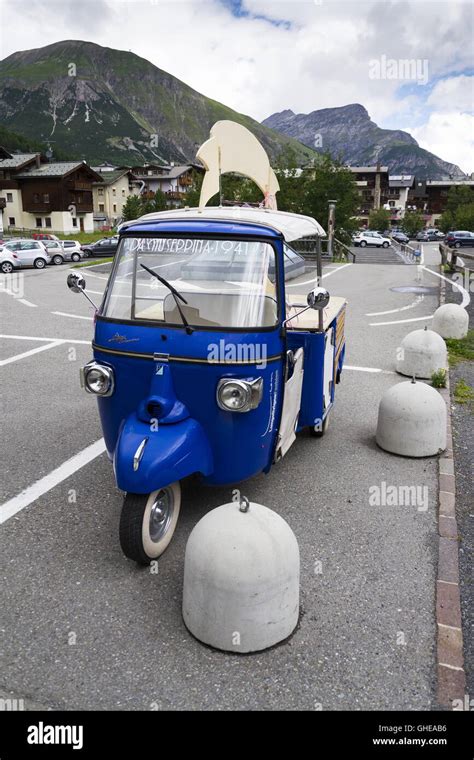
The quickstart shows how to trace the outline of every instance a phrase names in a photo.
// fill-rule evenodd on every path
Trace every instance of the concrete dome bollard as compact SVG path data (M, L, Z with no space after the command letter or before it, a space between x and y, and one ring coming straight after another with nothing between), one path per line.
M234 502L223 505L211 511L200 520L190 534L185 553L183 602L183 618L186 626L197 639L217 649L245 653L263 650L283 640L293 632L298 621L299 609L299 550L296 537L284 519L266 507L243 499L240 505Z
M446 449L446 406L442 396L432 387L421 382L407 381L393 386L384 393L379 406L376 439L378 445L386 451L404 456L415 457L433 456Z
M463 338L467 335L469 324L469 317L465 308L458 304L444 304L435 311L433 318L432 327L434 331L444 338L452 338L459 339Z
M413 331L404 337L401 343L396 369L400 373L407 376L419 378L430 378L433 372L447 368L447 349L444 340L438 333L426 328Z

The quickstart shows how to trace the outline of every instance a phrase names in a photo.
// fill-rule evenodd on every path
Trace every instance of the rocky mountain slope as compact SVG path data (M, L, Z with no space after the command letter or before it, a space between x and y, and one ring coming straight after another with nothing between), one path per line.
M291 145L302 163L314 158L314 152L300 143L276 132L252 119L202 95L176 78L135 54L80 41L64 41L37 49L17 52L0 62L0 123L10 131L39 142L51 141L51 147L66 151L71 158L85 159L93 163L107 160L121 164L143 163L143 161L182 162L194 159L197 147L209 136L209 129L216 120L232 119L250 128L274 158L286 146Z
M420 177L442 178L451 176L458 177L465 176L460 168L421 148L412 136L401 130L382 129L372 121L366 109L361 104L353 104L342 107L322 109L306 114L296 114L289 109L272 115L262 122L266 126L295 139L319 151L328 151L334 156L351 165L374 165L378 161L383 165L387 165L392 173L413 173Z

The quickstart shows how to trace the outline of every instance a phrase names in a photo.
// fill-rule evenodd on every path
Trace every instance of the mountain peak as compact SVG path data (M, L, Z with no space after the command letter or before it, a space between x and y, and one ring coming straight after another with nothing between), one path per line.
M316 110L307 114L301 113L296 115L286 111L273 114L262 122L266 126L276 130L322 152L327 152L350 165L374 165L379 161L388 166L390 171L394 173L404 172L415 173L421 177L465 176L459 167L444 161L428 151L422 149L410 134L401 130L392 130L380 128L371 118L366 108L357 102L343 106Z

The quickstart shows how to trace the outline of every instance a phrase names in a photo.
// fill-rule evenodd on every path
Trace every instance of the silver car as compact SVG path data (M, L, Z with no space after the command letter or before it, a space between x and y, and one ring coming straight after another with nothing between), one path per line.
M59 265L67 261L80 261L83 255L81 250L77 250L77 245L75 241L44 240L42 241L45 246L48 253L51 258L51 264Z
M38 269L44 269L51 260L49 255L45 247L41 241L29 239L18 239L11 240L3 244L0 249L0 253L4 251L12 254L16 267L20 268L32 266Z

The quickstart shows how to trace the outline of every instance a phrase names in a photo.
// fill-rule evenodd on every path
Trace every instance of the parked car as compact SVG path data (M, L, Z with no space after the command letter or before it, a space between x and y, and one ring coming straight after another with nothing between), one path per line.
M0 272L3 274L8 274L12 273L15 268L19 266L16 254L1 246L0 247Z
M419 232L416 236L416 240L420 242L435 242L439 240L444 238L444 234L435 229L426 229Z
M353 244L360 247L371 246L381 247L385 248L389 247L391 243L390 239L381 235L377 232L369 230L356 234L353 238Z
M408 244L410 239L409 238L405 233L398 231L392 233L392 239L401 244Z
M51 258L51 264L59 265L67 261L71 261L78 262L84 255L81 249L80 244L76 241L45 240L43 242Z
M452 231L447 234L446 238L446 242L449 247L459 248L466 246L470 247L474 247L474 233L469 231Z
M30 266L40 269L44 269L51 260L49 255L42 241L29 239L15 239L4 244L0 250L1 254L5 251L13 255L15 266L20 268Z
M104 238L91 244L82 245L82 252L89 257L111 256L115 255L117 248L119 239L117 235L109 238Z
M32 238L36 240L58 240L59 238L55 235L51 233L39 233L35 232L34 234L33 232Z

